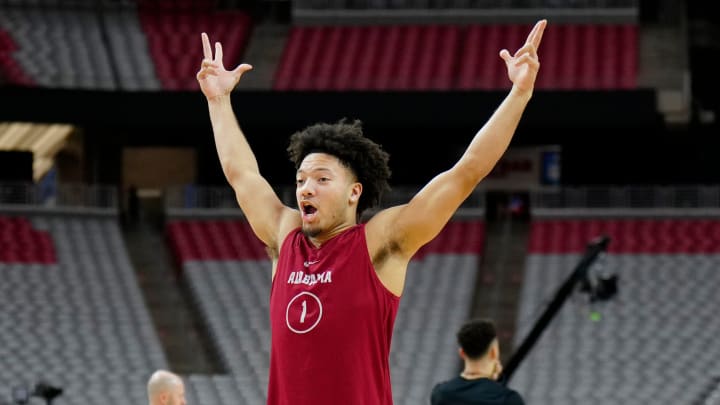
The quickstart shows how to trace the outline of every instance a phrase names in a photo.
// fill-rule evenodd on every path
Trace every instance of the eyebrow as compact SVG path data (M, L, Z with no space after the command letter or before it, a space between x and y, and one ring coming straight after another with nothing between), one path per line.
M311 170L307 171L302 169L298 169L296 173L315 172L327 172L332 173L332 172L329 168L325 168L321 167L322 168L315 168Z

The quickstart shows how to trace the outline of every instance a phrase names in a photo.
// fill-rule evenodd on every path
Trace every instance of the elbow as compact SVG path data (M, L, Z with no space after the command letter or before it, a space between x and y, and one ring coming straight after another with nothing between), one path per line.
M242 170L235 164L227 160L222 162L223 173L226 179L230 185L235 184L239 181L242 176Z
M473 188L490 173L492 166L490 166L482 159L474 157L465 157L459 162L455 168L460 175L464 183Z

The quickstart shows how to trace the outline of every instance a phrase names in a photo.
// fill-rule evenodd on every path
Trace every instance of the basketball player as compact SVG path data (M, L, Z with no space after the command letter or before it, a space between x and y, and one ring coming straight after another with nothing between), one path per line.
M454 166L439 174L407 203L380 211L364 224L359 221L361 214L378 203L389 179L388 154L363 135L359 122L322 123L311 126L291 136L288 152L296 167L296 207L285 206L259 171L257 161L235 117L229 96L243 74L253 68L246 63L228 71L224 66L221 43L215 42L214 54L207 34L202 34L204 57L197 78L207 100L218 156L227 180L234 190L239 204L256 235L272 252L272 281L270 302L271 348L267 405L390 405L392 400L388 359L395 317L405 280L407 266L414 253L438 234L461 204L490 171L505 151L532 95L539 64L537 52L547 22L541 19L531 30L525 44L512 54L503 49L499 56L505 61L512 89L487 122L473 138L464 154Z

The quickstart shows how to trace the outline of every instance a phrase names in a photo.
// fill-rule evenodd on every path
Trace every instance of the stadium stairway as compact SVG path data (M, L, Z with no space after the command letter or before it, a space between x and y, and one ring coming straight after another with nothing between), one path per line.
M184 281L177 271L171 254L168 250L162 229L164 225L155 218L142 216L135 222L126 223L123 229L123 236L147 306L152 316L157 332L165 351L170 367L177 372L185 374L220 374L224 371L213 348L205 326L197 313Z
M255 90L264 90L272 88L275 70L276 70L288 36L289 27L285 25L268 23L256 25L245 51L245 55L240 62L244 63L248 63L253 66L253 70L246 75L244 75L240 85L242 89Z
M501 350L501 359L505 364L515 350L514 343L516 313L522 285L522 278L525 263L529 228L527 221L508 217L500 219L490 220L486 223L486 243L481 270L476 282L472 316L490 318L495 321Z

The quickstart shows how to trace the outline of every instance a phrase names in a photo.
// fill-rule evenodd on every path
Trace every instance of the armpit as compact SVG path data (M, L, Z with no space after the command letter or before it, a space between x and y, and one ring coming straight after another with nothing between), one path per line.
M266 245L265 246L265 250L268 256L271 260L275 260L278 259L279 253L277 249L276 248L272 248Z

